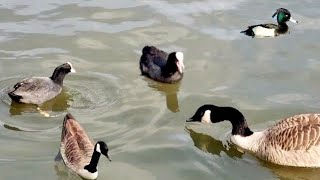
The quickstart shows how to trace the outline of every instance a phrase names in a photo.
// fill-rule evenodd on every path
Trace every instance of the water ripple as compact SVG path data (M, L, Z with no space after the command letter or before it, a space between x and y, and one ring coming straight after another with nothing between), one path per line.
M155 23L155 21L150 19L151 20L133 21L123 21L117 24L113 24L91 21L89 21L83 18L79 17L73 18L65 18L54 21L40 20L35 19L26 21L18 22L0 22L0 29L4 32L24 33L31 34L29 33L35 34L33 33L40 34L51 34L55 35L68 36L75 35L78 31L83 32L87 31L90 32L100 32L115 33L134 29L140 27L144 27L149 26Z

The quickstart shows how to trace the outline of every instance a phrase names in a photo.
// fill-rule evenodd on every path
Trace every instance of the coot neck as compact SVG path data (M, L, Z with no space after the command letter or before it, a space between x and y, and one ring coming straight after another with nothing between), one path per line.
M63 81L66 74L65 71L58 68L57 67L50 78L52 79L52 81L62 86L63 85Z
M171 61L167 61L166 65L162 68L162 76L166 77L170 77L171 76L176 72L177 72L177 67L175 63Z

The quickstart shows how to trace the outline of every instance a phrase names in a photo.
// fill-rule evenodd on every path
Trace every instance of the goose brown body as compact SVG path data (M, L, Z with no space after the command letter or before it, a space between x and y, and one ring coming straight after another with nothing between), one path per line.
M261 134L260 138L256 138L257 144L250 147L249 150L250 150L257 154L260 158L277 164L290 166L309 167L320 167L320 114L301 114L291 117L287 118L279 122L270 128L264 131L260 132L255 132L252 136L256 133Z
M83 169L85 165L89 164L94 150L94 146L93 143L79 123L70 115L64 119L63 125L61 139L60 149L61 155L66 166L70 168L73 171L77 173L81 169Z
M274 125L264 130L255 132L251 131L247 124L246 119L240 111L232 107L221 107L213 105L202 105L196 112L187 122L191 122L216 123L226 120L231 122L232 126L231 142L244 150L250 151L251 152L261 159L280 165L302 167L316 167L320 168L320 114L301 114L286 118L280 121Z

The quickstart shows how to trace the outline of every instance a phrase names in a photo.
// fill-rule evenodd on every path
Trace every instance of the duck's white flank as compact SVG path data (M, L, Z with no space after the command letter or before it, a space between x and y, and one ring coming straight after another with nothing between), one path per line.
M267 37L274 37L275 35L275 29L271 29L262 27L260 26L256 26L258 27L255 27L251 30L254 32L255 36L259 36L264 37L262 36Z
M201 122L206 123L211 123L211 116L210 118L211 114L211 111L210 110L206 110L204 114L201 119Z

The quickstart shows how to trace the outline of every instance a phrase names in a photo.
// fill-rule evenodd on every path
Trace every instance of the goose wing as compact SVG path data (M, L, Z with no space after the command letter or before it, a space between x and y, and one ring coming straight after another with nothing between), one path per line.
M61 155L66 165L74 171L88 164L90 161L93 151L94 147L92 142L84 130L78 122L69 114L65 117L62 130L61 141L60 149Z
M312 148L320 145L320 114L300 114L302 115L297 115L283 120L278 123L269 130L266 137L266 141L270 146L279 148L285 151L308 150Z

